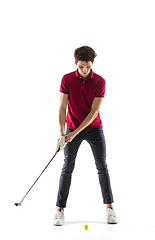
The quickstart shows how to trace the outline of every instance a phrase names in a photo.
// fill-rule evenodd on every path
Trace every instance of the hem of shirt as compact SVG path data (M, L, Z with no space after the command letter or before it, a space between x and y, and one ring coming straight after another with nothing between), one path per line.
M104 98L106 96L94 96L95 99L95 97L100 98Z
M59 90L61 93L68 94L68 92L65 92L61 90Z
M98 126L100 125L97 126L95 125L93 126L88 126L84 129L91 128L100 128L104 126L102 125ZM74 127L67 126L67 128L71 129L76 130L79 126L76 128L72 128Z

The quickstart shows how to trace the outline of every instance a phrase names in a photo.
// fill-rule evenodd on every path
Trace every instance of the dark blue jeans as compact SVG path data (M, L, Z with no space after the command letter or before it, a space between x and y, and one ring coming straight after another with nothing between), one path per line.
M113 203L113 197L111 188L110 179L106 162L106 148L105 139L102 126L99 128L87 128L80 132L72 141L73 142L68 143L64 149L64 157L65 155L64 163L61 174L59 184L59 188L57 198L56 206L61 207L65 209L68 196L71 183L72 173L74 169L76 156L80 145L83 140L86 140L90 145L94 156L96 167L98 171L99 181L101 188L102 195L104 204L108 204ZM69 132L75 131L72 129L67 128L66 132L66 136Z

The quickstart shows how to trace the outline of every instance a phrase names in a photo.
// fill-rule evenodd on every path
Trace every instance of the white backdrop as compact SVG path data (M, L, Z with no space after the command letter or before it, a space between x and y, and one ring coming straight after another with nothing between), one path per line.
M2 0L0 4L0 134L0 183L1 187L0 208L0 217L2 221L2 228L3 240L13 237L17 239L42 239L46 234L46 239L51 239L49 230L52 223L58 188L59 179L63 163L63 152L59 153L28 195L20 208L16 208L13 204L20 201L54 154L59 136L58 115L60 82L63 75L77 69L74 60L74 50L84 45L92 47L97 53L92 70L106 79L106 95L100 110L103 123L107 147L107 161L114 198L114 206L120 222L128 222L130 218L135 223L138 215L138 223L155 225L154 217L155 213L154 206L155 197L154 190L154 170L155 152L154 148L155 122L154 106L155 100L154 89L155 73L154 68L155 64L154 1L149 0L145 1L136 0L124 1L79 0L35 1L36 0L18 1ZM80 212L84 212L87 219L99 219L98 211L106 208L103 204L97 173L90 147L87 143L83 142L78 153L69 196L66 211L70 219L80 219ZM76 215L72 214L73 208L76 208Z

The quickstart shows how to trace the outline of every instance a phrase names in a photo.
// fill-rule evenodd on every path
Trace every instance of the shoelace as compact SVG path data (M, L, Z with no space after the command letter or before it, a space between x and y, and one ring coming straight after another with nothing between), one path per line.
M111 209L109 212L109 216L112 217L116 217L116 215L115 211Z
M59 211L57 211L55 217L55 219L59 219L57 218L61 217L61 212Z

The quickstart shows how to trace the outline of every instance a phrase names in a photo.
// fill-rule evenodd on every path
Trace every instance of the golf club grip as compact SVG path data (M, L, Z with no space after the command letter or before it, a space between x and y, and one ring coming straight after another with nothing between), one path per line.
M28 191L23 198L20 203L21 204L24 199L33 187L43 173L51 162L56 155L60 150L61 149L58 149L52 158L46 166L39 176L36 180Z

